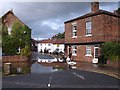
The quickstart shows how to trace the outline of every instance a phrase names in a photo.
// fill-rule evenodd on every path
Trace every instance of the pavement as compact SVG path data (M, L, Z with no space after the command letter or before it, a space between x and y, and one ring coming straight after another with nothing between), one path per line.
M120 73L119 75L120 69L109 66L105 65L94 64L85 62L77 62L77 65L74 66L79 70L81 70L93 72L105 74L116 78L120 79Z
M95 64L87 62L82 62L84 61L80 62L77 62L77 64L73 66L77 68L75 69L81 70L93 72L105 74L116 78L120 79L120 73L119 75L120 69L120 68L117 68L113 67L103 64L99 65L101 64ZM51 55L53 57L57 57L57 56L49 54L47 55Z

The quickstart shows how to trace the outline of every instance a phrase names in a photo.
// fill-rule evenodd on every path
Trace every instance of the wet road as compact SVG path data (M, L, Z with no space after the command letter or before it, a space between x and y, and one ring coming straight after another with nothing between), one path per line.
M45 73L34 73L25 75L11 76L4 76L3 79L3 88L49 88L47 87L52 88L97 88L95 87L100 88L118 88L118 79L105 75L101 74L93 73L94 72L89 72L77 70L62 70L64 71L60 71Z
M3 76L2 79L2 87L5 88L118 88L118 79L102 74L95 73L91 72L84 71L72 69L68 70L59 70L57 71L55 70L51 67L45 67L37 63L34 63L32 66L31 70L32 72L33 73L24 75L8 76ZM40 55L39 53L34 53L32 57L33 60L36 60L38 57L42 59L53 59L53 57L44 55Z
M33 52L35 53L32 53L31 58L31 60L38 60L38 58L41 59L54 59L52 56L41 54L37 52Z

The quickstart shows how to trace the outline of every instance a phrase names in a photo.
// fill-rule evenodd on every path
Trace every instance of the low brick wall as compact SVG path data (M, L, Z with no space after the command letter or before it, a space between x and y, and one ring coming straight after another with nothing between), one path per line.
M3 70L2 68L3 71L3 75L6 71L5 72L6 68L6 63L11 63L10 68L10 74L14 74L18 73L17 70L18 67L20 67L22 71L21 73L30 73L31 68L31 64L29 58L24 56L16 55L14 56L3 56L2 59L2 66ZM7 68L9 69L8 66Z
M30 59L28 57L17 55L13 56L3 56L2 58L2 62L5 63L6 63L19 62L19 61L24 62L28 61Z
M107 62L107 66L110 66L115 68L119 68L120 70L120 62L117 61L113 62L109 60Z

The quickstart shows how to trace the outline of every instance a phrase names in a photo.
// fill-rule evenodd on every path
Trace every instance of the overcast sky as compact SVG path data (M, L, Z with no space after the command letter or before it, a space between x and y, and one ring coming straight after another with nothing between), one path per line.
M49 38L58 33L60 33L64 32L64 22L71 19L75 18L90 12L91 10L91 6L90 2L57 2L16 2L12 3L4 2L0 2L0 17L6 13L9 10L13 9L14 14L29 27L32 29L32 38L37 39L35 38L41 39L45 38ZM101 9L113 12L115 10L118 8L118 3L116 2L103 2L105 3L100 2L100 9Z

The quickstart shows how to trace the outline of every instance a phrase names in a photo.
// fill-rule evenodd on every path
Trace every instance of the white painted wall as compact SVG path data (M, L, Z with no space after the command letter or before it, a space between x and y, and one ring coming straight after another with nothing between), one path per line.
M52 48L51 47L54 45L51 43L38 43L38 51L39 53L42 49L43 53L45 48L48 50Z
M38 43L38 51L39 53L42 49L43 53L45 48L48 50L50 51L48 52L53 52L54 51L58 48L60 53L60 51L64 52L64 44L59 44L59 47L57 44L49 43Z

